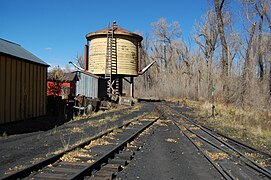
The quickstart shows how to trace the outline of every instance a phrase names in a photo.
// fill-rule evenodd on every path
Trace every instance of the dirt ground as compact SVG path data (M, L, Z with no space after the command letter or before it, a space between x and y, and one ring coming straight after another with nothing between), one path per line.
M24 123L2 127L2 132L6 130L10 133L13 128L21 128L21 132L28 132L28 133L9 135L6 133L0 137L0 178L5 176L10 173L17 171L42 160L50 156L59 151L63 151L69 147L90 138L103 131L121 125L125 122L148 115L151 112L155 111L155 107L154 103L139 103L132 107L122 107L119 109L114 109L110 111L99 112L88 118L76 120L72 120L61 125L52 128L48 130L41 130L47 125L53 123L46 123L37 121L37 120L32 123ZM31 127L36 127L32 130L36 132L31 132Z
M221 179L220 175L214 168L197 150L191 143L187 138L182 135L177 127L173 125L172 121L161 121L160 119L150 131L150 134L140 139L145 144L141 150L136 154L134 159L123 170L117 174L117 179L126 179L130 180L135 179L147 180L166 179Z

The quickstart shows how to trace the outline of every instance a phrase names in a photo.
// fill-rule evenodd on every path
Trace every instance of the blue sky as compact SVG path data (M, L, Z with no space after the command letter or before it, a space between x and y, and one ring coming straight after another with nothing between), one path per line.
M0 38L8 40L19 44L52 66L59 66L64 67L69 61L73 61L77 55L83 55L84 45L86 41L85 36L87 33L99 30L107 27L108 23L116 19L118 25L132 32L137 31L146 33L151 32L151 28L150 24L162 17L168 22L175 21L179 21L185 39L188 39L192 31L195 20L200 20L200 17L205 13L208 8L208 0L168 0L164 1L160 0L154 1L143 0L131 1L123 0L117 1L109 1L105 0L101 1L81 0L1 0L0 23Z

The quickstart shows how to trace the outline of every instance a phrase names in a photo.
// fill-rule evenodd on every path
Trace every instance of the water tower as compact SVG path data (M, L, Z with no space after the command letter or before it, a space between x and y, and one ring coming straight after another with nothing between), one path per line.
M105 78L107 81L107 93L110 98L113 98L117 96L122 95L122 85L124 79L130 84L130 96L134 97L133 96L134 92L134 80L133 78L141 74L149 68L153 63L140 72L141 56L141 42L143 39L143 37L117 26L116 22L115 20L111 26L110 24L107 28L94 32L90 33L86 35L87 43L85 46L85 66L85 70L92 74Z

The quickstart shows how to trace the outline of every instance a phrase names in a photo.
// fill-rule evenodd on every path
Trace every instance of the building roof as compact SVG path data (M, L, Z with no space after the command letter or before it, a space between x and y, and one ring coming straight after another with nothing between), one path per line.
M88 76L95 77L93 78L100 79L104 79L102 77L89 73L91 72L85 71L80 71L80 70L72 72L77 74L80 73L78 74L82 73Z
M138 41L142 41L143 39L143 37L137 34L131 32L123 28L116 25L115 24L114 30L114 34L120 35L124 35L133 37L137 39ZM109 28L112 29L112 25L111 27L102 29L103 30L99 30L95 32L92 32L86 35L86 38L89 39L94 38L92 37L104 35L106 36Z
M18 44L5 40L1 38L0 39L0 53L2 53L17 57L25 60L40 64L47 66L50 66L42 60L37 57L28 51Z
M48 80L53 81L58 80L64 82L68 82L73 81L76 76L76 73L70 72L72 73L64 73L59 76L61 77L55 77L57 76L53 73L48 73L47 81Z

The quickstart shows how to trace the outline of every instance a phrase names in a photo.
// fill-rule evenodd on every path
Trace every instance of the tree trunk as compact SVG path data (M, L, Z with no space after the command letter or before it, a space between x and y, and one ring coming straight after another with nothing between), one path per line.
M262 49L262 34L263 18L263 14L260 12L258 12L260 16L260 20L258 28L259 29L258 42L258 57L259 73L259 79L262 80L263 80L264 72L263 56Z
M215 4L215 9L217 18L218 26L218 31L220 35L221 45L222 43L222 74L223 88L223 92L224 90L226 97L228 93L227 77L228 79L228 49L226 40L225 36L224 27L222 11L223 3L224 5L224 0L220 3L219 0L214 0Z
M246 96L249 96L249 93L251 89L250 87L250 83L252 80L252 76L253 78L251 67L252 67L252 63L250 59L250 53L252 45L253 38L255 31L256 26L256 22L254 22L254 23L251 30L250 37L248 45L246 52L244 67L243 82L243 88L241 96L242 97L242 101L243 105L245 103L244 101Z
M271 97L271 77L269 77L269 94ZM269 73L271 76L271 60L269 63Z
M264 9L263 13L266 18L267 21L269 26L270 32L271 30L271 20L266 10L266 6L264 3Z
M271 33L271 20L266 10L266 4L264 4L263 13L268 23L268 25ZM271 62L269 62L269 78L268 76L269 80L269 93L271 97Z
M208 88L208 99L210 102L211 98L211 89L213 85L212 69L212 61L213 55L210 55L207 66L207 72L208 70L207 74Z

